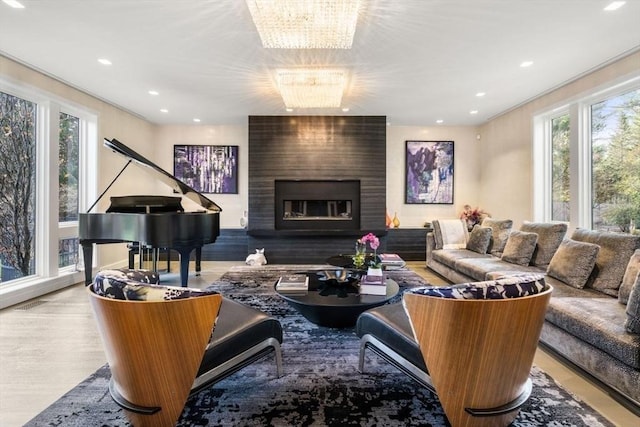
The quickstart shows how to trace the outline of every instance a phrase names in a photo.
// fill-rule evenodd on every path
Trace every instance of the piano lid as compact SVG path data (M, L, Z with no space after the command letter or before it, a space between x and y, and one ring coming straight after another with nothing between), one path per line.
M219 212L223 211L218 205L197 191L181 181L138 153L114 138L110 140L104 138L104 145L127 158L132 160L138 165L144 166L142 169L148 172L180 194L184 195L191 200L197 203L208 210Z

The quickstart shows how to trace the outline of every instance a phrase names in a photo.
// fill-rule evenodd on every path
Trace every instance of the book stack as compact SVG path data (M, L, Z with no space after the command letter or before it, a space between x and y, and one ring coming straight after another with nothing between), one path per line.
M289 294L306 294L308 291L308 286L309 280L308 276L300 274L295 275L289 275L280 277L276 285L276 290L279 292Z
M360 294L381 295L386 295L387 290L386 283L384 276L380 275L365 275L361 277L360 286Z
M390 253L384 253L378 255L381 264L384 269L390 270L403 268L406 264L405 262L399 255Z

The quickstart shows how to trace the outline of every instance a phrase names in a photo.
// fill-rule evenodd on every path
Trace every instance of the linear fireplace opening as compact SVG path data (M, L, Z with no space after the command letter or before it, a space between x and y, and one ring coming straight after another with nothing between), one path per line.
M275 229L280 230L360 230L360 180L275 180Z

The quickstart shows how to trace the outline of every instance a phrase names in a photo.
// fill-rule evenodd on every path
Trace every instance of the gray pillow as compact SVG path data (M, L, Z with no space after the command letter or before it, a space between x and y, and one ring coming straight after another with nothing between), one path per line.
M631 257L627 266L621 285L619 289L618 299L621 304L627 304L631 291L633 287L636 282L637 277L640 272L640 249L637 249Z
M583 242L575 241L571 239L564 239L551 260L547 270L548 275L562 281L568 285L579 289L584 288L594 268L597 256L600 249L599 245Z
M469 237L469 241L467 242L466 249L482 254L486 254L489 246L492 234L492 229L489 227L483 227L479 225L475 225L472 230Z
M542 267L547 267L566 234L567 230L567 224L563 223L537 223L525 221L520 228L521 231L537 233L538 237L536 248L531 259L531 265Z
M510 234L501 257L502 260L509 263L526 266L529 265L531 259L536 247L536 243L538 239L538 235L535 233L513 230Z
M640 334L640 273L636 279L635 283L631 291L628 301L626 309L627 319L625 323L625 329L631 333Z
M496 220L488 217L483 220L482 226L491 227L492 229L492 238L488 250L492 255L500 256L504 249L513 225L513 220Z
M609 295L618 297L618 291L622 281L629 260L636 249L640 249L640 236L636 236L620 233L594 231L583 229L575 229L571 239L596 244L601 247L596 262L596 274L593 281L588 283L587 286Z

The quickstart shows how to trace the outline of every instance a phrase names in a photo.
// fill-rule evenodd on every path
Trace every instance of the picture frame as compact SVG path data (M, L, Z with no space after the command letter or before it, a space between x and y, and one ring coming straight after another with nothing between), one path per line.
M405 183L405 204L453 204L454 198L454 141L430 141L406 140L405 157L406 174Z
M174 176L200 193L221 194L238 194L238 157L239 147L235 145L174 145Z

